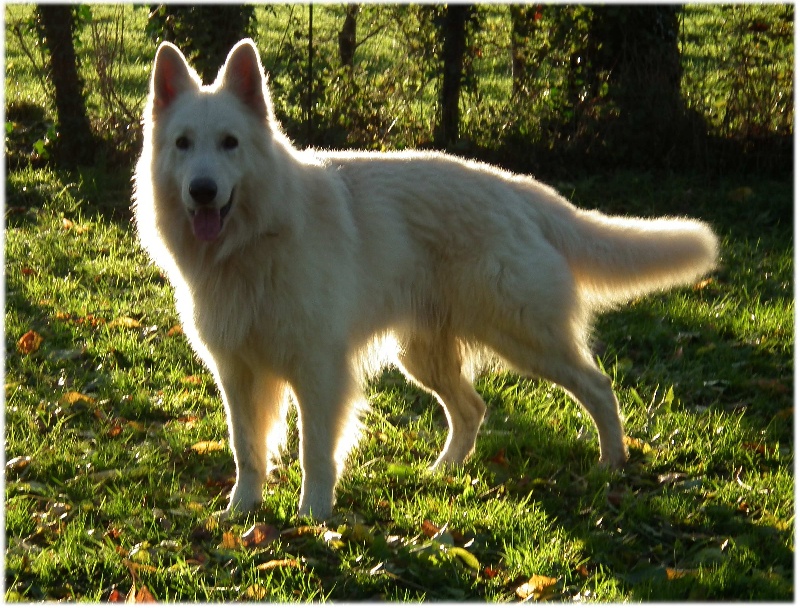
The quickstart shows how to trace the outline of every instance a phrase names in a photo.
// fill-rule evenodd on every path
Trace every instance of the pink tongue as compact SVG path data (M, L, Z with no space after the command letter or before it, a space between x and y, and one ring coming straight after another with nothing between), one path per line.
M222 227L222 223L219 209L199 208L195 213L192 220L193 230L196 237L202 241L213 241L218 237Z

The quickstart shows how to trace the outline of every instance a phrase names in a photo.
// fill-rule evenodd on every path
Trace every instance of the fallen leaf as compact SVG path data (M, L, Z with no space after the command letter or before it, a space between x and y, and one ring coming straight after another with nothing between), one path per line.
M302 568L302 565L299 560L286 558L287 559L278 559L269 561L256 566L256 570L261 571L268 571L280 568Z
M440 528L429 520L424 520L421 528L423 533L429 538L433 538L438 535L443 528Z
M223 536L222 541L219 546L219 548L224 549L237 549L240 545L240 539L236 535L231 532L223 532Z
M267 595L268 591L264 586L256 584L252 584L246 589L244 593L245 598L251 600L260 601L264 599Z
M500 573L500 569L498 569L487 566L483 570L483 574L486 578L490 579L494 578Z
M135 594L133 601L130 600L130 595L129 593L128 603L156 603L158 602L146 586L142 585L139 589ZM134 587L132 585L132 592Z
M199 416L193 415L187 415L178 418L174 420L174 422L184 424L186 428L190 429L200 420Z
M675 569L667 567L665 568L667 580L675 580L683 577L689 575L695 574L697 572L695 570L681 569Z
M121 327L129 329L136 329L142 327L139 321L130 317L123 316L114 320L107 326L111 328L117 327Z
M500 448L488 461L499 465L505 467L509 466L509 462L506 456L505 448Z
M540 575L533 575L528 581L516 588L516 594L519 599L527 599L531 597L534 599L541 599L542 597L551 593L557 582L556 578Z
M19 456L11 459L5 465L7 470L17 472L22 470L26 468L31 463L32 459L30 456Z
M90 396L81 393L76 391L69 391L63 395L60 401L63 404L71 405L75 405L76 403L83 402L87 404L94 404L95 399Z
M43 341L42 336L33 330L27 332L18 340L17 345L18 350L22 355L27 355L31 354L39 349Z
M80 225L76 224L71 220L67 218L62 218L62 229L68 231L72 231L79 235L84 233L89 230L89 225Z
M641 451L642 453L646 454L652 451L652 447L648 443L633 437L625 436L623 439L624 443L630 448Z
M244 547L255 547L262 548L268 546L280 537L280 532L273 526L259 523L254 525L241 535L241 542Z
M166 336L171 337L178 335L182 335L183 333L182 327L180 324L176 324L168 330Z
M714 283L714 279L712 278L708 278L704 280L699 282L694 285L693 290L698 291L700 291L713 284Z
M290 539L300 537L300 536L311 535L315 536L326 532L325 526L312 526L307 525L284 529L280 534L281 539Z
M124 603L126 598L122 593L120 593L118 589L114 588L109 595L107 601L110 603Z
M202 455L217 451L223 450L225 446L225 440L216 441L210 440L212 441L201 441L196 443L191 446L191 450L197 453Z

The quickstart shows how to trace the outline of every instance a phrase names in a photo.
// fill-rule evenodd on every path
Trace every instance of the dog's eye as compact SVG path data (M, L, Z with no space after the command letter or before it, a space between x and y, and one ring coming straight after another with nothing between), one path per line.
M189 148L190 144L188 137L184 136L180 136L176 139L175 146L180 150L186 150Z
M222 145L223 149L228 150L232 150L238 147L239 142L236 136L228 135L223 138Z

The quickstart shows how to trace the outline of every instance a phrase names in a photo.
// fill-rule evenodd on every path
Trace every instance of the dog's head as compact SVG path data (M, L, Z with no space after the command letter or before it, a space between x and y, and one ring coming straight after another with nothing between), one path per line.
M209 86L204 86L177 46L163 42L158 49L152 74L145 122L152 126L153 165L152 171L155 181L168 187L173 198L179 198L197 240L209 242L218 240L234 214L238 214L237 203L243 198L247 172L259 171L255 158L263 157L264 133L273 131L274 115L259 55L252 41L247 39L238 43L230 52L215 82Z

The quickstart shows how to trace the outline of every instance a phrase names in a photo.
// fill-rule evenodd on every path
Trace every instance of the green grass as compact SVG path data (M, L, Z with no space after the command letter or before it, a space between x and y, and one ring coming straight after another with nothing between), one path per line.
M553 184L574 203L615 213L687 215L708 219L723 238L722 264L709 283L639 300L597 320L596 353L619 395L633 458L623 473L599 470L596 434L588 417L558 388L510 374L484 375L476 386L491 407L473 458L461 468L435 473L425 471L445 442L445 419L435 402L389 369L371 384L366 431L340 486L335 518L323 529L295 519L300 482L296 433L290 436L284 463L264 491L264 507L240 521L215 524L210 515L225 505L235 472L219 393L177 327L170 287L137 246L130 221L130 166L107 165L72 173L22 164L7 174L5 248L5 584L7 601L110 600L146 589L159 601L456 600L516 601L530 577L532 598L599 602L689 600L789 600L793 597L794 523L793 434L794 321L792 179L686 177L672 174L622 173ZM401 82L399 91L421 90L415 99L387 91L396 74L412 73L396 50L403 32L391 19L380 34L358 49L363 81L372 83L376 125L393 126L384 139L365 132L365 140L378 147L411 144L430 131L434 88L420 81ZM701 35L726 22L727 8L690 7L684 23L687 98L721 130L737 131L738 123L721 123L730 90L735 61L714 70L725 44ZM6 29L6 98L16 158L24 158L52 120L50 102L19 45ZM508 75L501 60L507 24L496 16L503 7L490 9L480 62L482 107L499 110L465 115L465 124L485 127L487 140L507 109ZM264 62L278 81L277 104L287 116L302 115L277 56L283 40L307 17L306 7L258 8ZM126 6L126 47L119 90L126 104L140 105L154 50L143 34L146 9ZM334 54L338 7L314 7L320 53ZM110 124L89 62L83 64L95 124ZM32 331L42 338L38 350L21 353L17 342ZM7 25L27 18L31 5L8 5ZM248 545L246 532L256 523L269 540L260 546ZM115 9L96 6L93 13L109 25ZM87 58L97 51L86 33L80 53ZM757 7L740 19L760 19L769 8ZM748 90L768 105L771 93ZM370 18L379 19L378 7L364 8ZM750 45L756 60L766 50Z
M177 323L170 288L137 247L124 209L129 187L121 176L29 170L10 173L7 186L6 273L6 583L8 600L79 599L99 601L145 586L158 600L461 599L509 600L533 574L555 579L544 594L585 601L759 599L791 599L794 527L792 369L793 332L791 183L750 181L751 196L737 203L739 183L632 174L557 185L578 204L632 213L692 213L714 223L724 239L723 264L707 286L644 299L600 319L596 334L599 359L616 384L631 441L632 462L622 474L598 470L595 431L585 414L556 387L506 374L485 376L477 384L491 408L474 457L463 468L434 474L424 471L444 442L445 422L435 403L389 370L371 386L367 430L339 490L336 516L327 528L295 529L300 477L293 436L283 466L266 489L264 507L242 521L213 525L210 513L223 506L235 472L229 448L201 453L193 445L226 438L224 415L210 375L195 361L183 335L170 331ZM239 537L256 522L284 533L265 547L243 547ZM19 353L16 340L32 329L44 338L38 351ZM436 539L426 536L425 520L446 531Z

